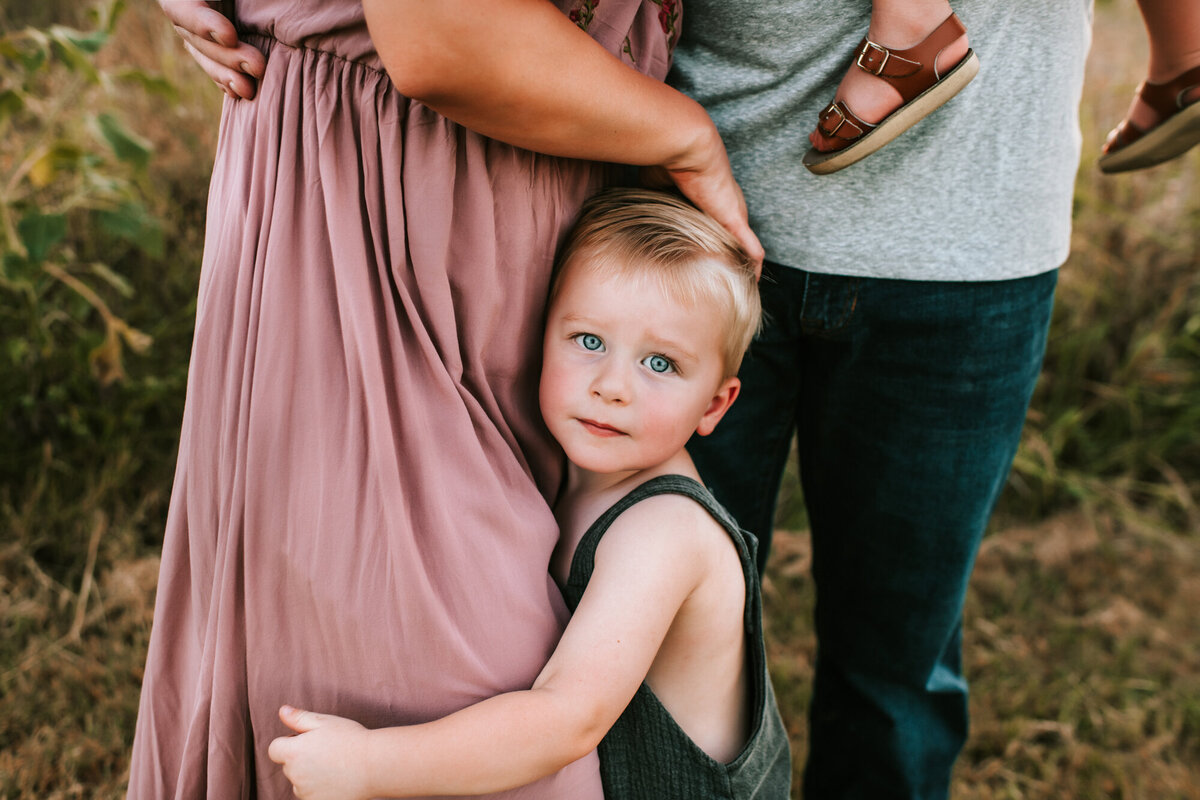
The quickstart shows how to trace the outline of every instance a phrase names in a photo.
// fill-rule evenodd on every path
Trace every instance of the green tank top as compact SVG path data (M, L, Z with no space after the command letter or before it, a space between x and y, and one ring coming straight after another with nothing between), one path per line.
M595 552L603 535L620 514L643 499L662 494L682 494L698 502L726 529L738 550L746 586L744 622L751 687L752 718L751 735L742 752L730 764L719 763L698 747L678 725L645 682L639 688L631 702L599 745L601 774L606 800L785 800L789 797L791 778L790 748L767 670L761 616L761 592L755 563L757 542L751 534L744 532L701 484L685 476L665 474L637 486L597 519L584 535L575 551L564 595L568 606L574 612L592 575Z

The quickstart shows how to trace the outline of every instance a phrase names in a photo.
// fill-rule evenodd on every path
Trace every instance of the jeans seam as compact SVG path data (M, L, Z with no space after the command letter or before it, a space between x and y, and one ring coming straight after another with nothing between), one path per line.
M769 469L760 471L760 479L756 488L757 502L772 510L765 522L768 526L768 533L772 535L775 527L775 519L778 513L778 494L787 465L789 451L795 432L795 422L783 426L787 434L778 437L776 446L769 461Z

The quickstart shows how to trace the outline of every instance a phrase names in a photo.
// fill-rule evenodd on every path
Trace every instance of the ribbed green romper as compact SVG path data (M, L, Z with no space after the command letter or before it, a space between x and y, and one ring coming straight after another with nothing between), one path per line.
M739 526L701 484L683 475L658 476L633 489L596 520L581 540L574 555L564 597L573 613L591 577L596 549L604 533L621 513L646 498L663 494L682 494L698 502L726 529L738 550L746 585L745 626L753 708L752 733L743 751L730 764L719 763L700 749L676 723L645 682L599 746L601 774L606 800L788 800L791 780L790 747L767 670L761 616L761 596L755 558L756 540Z

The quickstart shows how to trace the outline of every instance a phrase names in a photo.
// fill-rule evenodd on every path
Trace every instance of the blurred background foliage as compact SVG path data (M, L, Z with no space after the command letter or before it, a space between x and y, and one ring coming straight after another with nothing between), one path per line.
M222 95L199 78L153 2L0 1L0 775L0 798L118 797L134 720L160 546L182 411L202 241L207 180Z
M110 521L160 514L170 477L184 385L205 201L204 156L164 170L153 139L177 137L181 93L153 57L153 50L129 29L138 23L121 2L6 4L0 15L5 33L0 40L0 299L0 423L5 444L0 459L0 522L6 529L5 541L19 546L56 580L77 576L89 553L88 541L97 513ZM193 119L191 139L209 138L209 122ZM156 520L136 536L151 542L158 538ZM124 22L123 46L112 40ZM171 47L157 23L154 36Z
M0 798L120 797L124 785L186 382L207 188L222 96L192 63L152 0L0 2L0 719ZM967 658L976 731L956 775L956 797L1200 797L1200 631L1195 624L1200 514L1200 151L1146 173L1104 178L1093 163L1105 131L1121 117L1146 62L1133 0L1111 0L1097 5L1096 37L1083 107L1084 155L1076 191L1073 254L1062 272L1046 363L1013 472L984 551L967 613ZM802 750L813 650L806 522L795 474L781 492L779 543L765 587L774 671L794 744Z

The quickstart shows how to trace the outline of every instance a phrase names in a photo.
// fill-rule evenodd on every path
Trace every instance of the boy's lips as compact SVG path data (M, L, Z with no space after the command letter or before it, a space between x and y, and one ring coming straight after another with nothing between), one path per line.
M610 425L589 419L579 418L576 420L589 432L599 436L621 436L625 435L624 431Z

